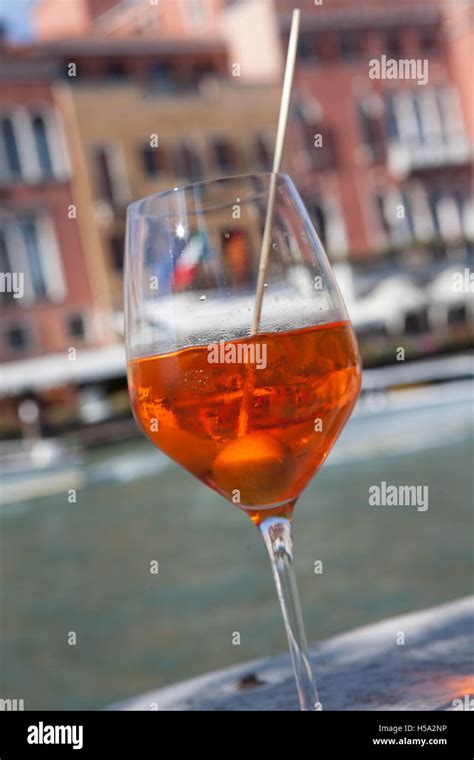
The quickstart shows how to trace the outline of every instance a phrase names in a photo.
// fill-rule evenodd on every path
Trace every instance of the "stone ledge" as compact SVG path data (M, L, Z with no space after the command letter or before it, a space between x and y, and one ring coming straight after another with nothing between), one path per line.
M454 699L464 700L465 695L474 695L474 679L472 675L474 644L474 597L468 597L427 610L392 618L339 635L311 647L311 657L323 710L446 710L461 709L461 702L453 703ZM228 669L216 671L151 692L111 706L110 710L250 710L254 711L297 710L298 706L289 655L282 655L272 658L253 661ZM404 645L396 643L400 633L404 634Z

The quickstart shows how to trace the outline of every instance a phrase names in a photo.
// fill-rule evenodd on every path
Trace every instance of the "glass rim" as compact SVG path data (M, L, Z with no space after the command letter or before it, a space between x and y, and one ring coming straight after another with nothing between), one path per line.
M278 181L282 180L291 182L291 178L287 173L267 171L269 172L254 172L242 174L230 175L197 181L183 185L177 186L145 196L134 201L127 206L127 215L135 213L141 216L151 216L152 214L139 210L140 205L153 200L160 200L173 197L175 193L182 192L180 193L193 192L197 188L201 188L222 183L229 183L235 181L243 181L253 179L269 178L275 174Z

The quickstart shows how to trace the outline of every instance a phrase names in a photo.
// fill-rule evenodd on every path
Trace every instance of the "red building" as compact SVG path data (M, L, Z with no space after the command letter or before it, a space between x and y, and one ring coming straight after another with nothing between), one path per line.
M0 244L1 302L0 361L8 361L55 353L65 353L71 347L100 346L110 337L101 304L96 302L91 281L92 277L79 235L70 180L71 169L68 150L59 113L55 106L50 65L37 62L31 64L3 52L0 79Z
M473 45L470 0L398 0L365 0L356 4L351 0L267 0L277 15L282 50L286 49L292 9L297 6L303 10L286 168L292 174L329 253L334 257L349 255L355 260L410 247L421 255L424 247L442 257L453 248L464 248L474 236L474 214L470 189L474 132L474 106L470 67ZM224 74L235 53L250 54L235 46L235 38L251 37L255 30L242 27L247 17L242 12L239 26L237 10L262 4L257 0L163 0L132 4L121 0L69 0L67 12L55 13L62 0L42 0L34 9L34 26L42 51L58 59L63 48L63 67L72 55L80 76L132 77L136 81L148 76L155 55L153 77L162 87L175 86L169 80L180 76L172 59L179 39L203 44L202 64L196 65L196 48L191 59L181 55L182 80L196 85L202 75L212 71ZM252 41L251 65L260 71L258 60L270 55L269 29L274 27L267 17L265 45ZM128 53L124 60L119 38L128 38ZM397 66L395 73L387 71L387 62ZM101 55L93 55L99 41ZM272 68L278 76L277 61Z
M333 0L319 4L311 0L276 0L283 43L286 45L293 6L302 7L302 20L295 85L295 105L288 152L288 167L302 193L324 242L334 256L349 254L354 261L384 252L423 251L425 246L442 257L454 249L465 249L466 241L474 237L473 207L470 186L473 153L467 130L472 135L472 78L469 72L471 56L466 54L472 34L462 2L455 4L429 0L425 2L373 0L355 4L350 0Z

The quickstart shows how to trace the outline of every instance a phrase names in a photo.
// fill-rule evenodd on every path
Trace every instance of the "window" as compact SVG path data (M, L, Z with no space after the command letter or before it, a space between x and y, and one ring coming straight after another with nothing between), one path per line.
M304 138L308 155L311 159L313 169L324 170L334 168L337 163L337 145L334 130L328 127L323 127L321 123L311 124L304 123L303 128Z
M461 239L463 235L462 220L462 209L461 204L454 191L448 188L445 190L441 190L435 193L433 200L439 233L443 240L448 241L457 240Z
M315 228L322 243L325 247L327 240L327 233L325 213L321 204L317 203L312 206L312 218Z
M374 195L374 201L377 213L379 224L385 234L389 237L391 230L386 218L384 197L382 193L379 192Z
M313 168L322 170L332 168L337 164L337 149L336 134L334 130L323 122L321 118L322 111L318 101L310 101L306 103L300 103L296 110L302 145L303 143L307 155L311 160Z
M355 61L359 59L361 54L361 39L359 34L348 30L340 32L339 37L339 45L341 57L346 61L349 62Z
M4 273L8 272L10 267L7 249L6 244L4 228L0 227L0 272Z
M75 69L71 70L71 62L68 56L65 60L61 60L60 67L59 76L68 82L68 84L74 85L75 82L80 81L80 77L88 74L87 67L87 60L84 67L84 61L75 60L73 64L74 68Z
M146 176L150 177L154 177L166 170L166 163L162 148L153 148L148 145L144 145L140 150L140 154L143 170Z
M373 107L373 102L369 99L358 102L357 109L362 141L369 150L370 154L370 158L374 161L383 160L385 156L385 138L381 115L376 107Z
M265 171L271 171L273 159L273 156L270 145L270 140L263 135L257 135L254 144L254 150L256 162L259 167Z
M311 219L321 242L328 252L338 259L347 253L347 237L346 228L341 209L340 202L337 196L330 194L325 194L324 199L322 194L315 200L308 198L308 208L310 212Z
M414 237L421 241L430 241L433 237L434 233L432 217L428 201L428 195L425 187L421 182L411 181L409 188L410 200L410 206L413 211L413 215Z
M395 141L408 143L429 145L442 140L447 142L456 137L464 137L463 121L457 93L451 88L428 88L421 92L410 92L400 93L387 99L387 114L389 135Z
M469 189L462 199L462 220L464 237L470 240L474 239L474 198L469 197Z
M441 196L437 189L431 190L427 188L428 196L428 204L429 210L431 217L432 225L436 236L440 237L440 228L437 211L437 207L438 201Z
M406 238L409 239L414 237L415 231L413 215L412 210L412 205L411 198L409 194L406 190L401 190L400 195L399 202L400 200L403 207L405 216L403 220L398 220L403 222L404 232Z
M454 136L464 136L464 125L459 96L457 92L453 88L447 87L434 90L434 94L438 109L441 124L440 128L444 139L447 141Z
M412 198L408 191L393 187L388 189L377 192L374 197L374 201L378 217L379 225L393 246L402 246L412 240L415 235L413 213L411 205ZM403 214L400 213L400 209L403 209Z
M37 227L35 221L31 216L20 219L19 224L20 232L23 240L31 284L35 297L39 299L46 297L47 292L39 243Z
M425 125L423 117L422 102L416 97L414 97L412 103L413 101L413 106L416 125L417 135L419 141L424 142L426 136L425 131Z
M417 96L419 119L421 123L420 130L420 135L424 142L438 142L443 139L442 130L443 132L443 125L438 108L438 100L436 96L436 90L433 88L427 88L423 94Z
M147 176L154 176L156 172L155 159L155 149L148 146L144 146L140 151L141 159L144 172Z
M82 314L76 314L71 316L68 320L67 325L68 335L72 338L78 340L82 340L86 337L85 322L84 318Z
M109 63L107 67L107 78L113 80L120 80L126 78L128 73L125 64L121 61L116 60Z
M383 51L389 58L393 58L397 59L401 58L402 54L402 46L400 34L394 31L392 31L387 33L383 41Z
M110 252L111 256L112 264L114 268L117 272L123 272L124 254L124 235L113 235L110 239Z
M203 175L203 168L201 159L197 150L192 142L188 140L175 146L173 150L173 161L174 173L179 177L184 177L193 180L200 179Z
M22 171L17 140L12 119L9 117L3 117L1 121L1 132L3 152L4 152L6 163L6 167L9 174L16 178L21 178Z
M123 162L120 146L114 143L107 143L107 144L96 147L94 156L95 160L97 184L98 195L100 199L109 201L112 205L117 206L121 205L127 202L129 198L129 189L125 166Z
M155 154L156 148L152 148L148 145L146 145L141 149L140 153L142 161L143 170L148 177L154 177L156 173L156 158Z
M66 295L66 287L61 260L53 223L47 215L28 215L17 217L5 214L2 218L0 226L0 271L22 274L21 294L27 303L47 298L54 301L62 301Z
M420 31L418 39L418 43L421 51L426 54L430 54L432 55L437 53L439 49L439 43L437 30L433 28L428 28Z
M172 92L175 88L175 84L173 80L173 71L171 65L166 62L161 61L154 64L151 70L151 76L153 87L162 92Z
M98 189L100 197L113 202L113 189L112 180L108 156L106 151L103 147L96 150L96 165L98 181Z
M215 77L219 74L219 70L215 62L209 61L210 62L196 63L193 67L193 72L195 80L199 83L202 79L209 77Z
M44 106L36 106L30 111L21 107L16 107L14 113L0 117L0 161L2 173L2 178L22 180L31 183L53 178L58 173L68 170L67 153L60 124L54 111L49 104Z
M419 140L419 126L418 117L415 111L413 93L407 92L401 92L388 97L388 107L387 109L389 134L398 142L407 143Z
M29 341L28 331L22 324L16 324L8 328L5 334L6 345L10 351L21 352L27 348Z
M231 142L224 138L215 138L212 143L212 149L213 159L217 167L222 171L228 171L236 168L237 162L237 156L236 151Z
M335 132L330 128L325 128L321 130L322 140L322 148L314 148L313 153L313 167L322 170L334 168L337 164L337 145Z
M39 164L42 176L45 177L53 177L53 168L45 121L43 117L39 115L34 115L32 118L32 125L34 141Z
M409 335L415 335L425 333L429 331L429 323L428 314L426 309L418 311L409 312L405 314L405 333Z
M460 306L455 306L448 309L447 317L447 321L449 325L467 324L467 310L465 305L458 305Z
M317 46L314 33L302 32L300 36L297 53L297 57L300 62L304 64L310 64L318 62ZM288 42L287 38L285 49L286 49Z
M5 274L11 271L5 236L5 230L0 226L0 273ZM9 301L14 301L14 292L5 287L0 289L0 304Z
M388 135L391 140L398 141L400 136L398 127L397 116L394 98L391 96L386 99L386 106L385 110L386 116L386 127Z

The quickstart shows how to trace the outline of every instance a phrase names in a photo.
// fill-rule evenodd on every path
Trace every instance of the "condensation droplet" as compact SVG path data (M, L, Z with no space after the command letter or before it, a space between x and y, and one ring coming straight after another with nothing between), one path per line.
M263 287L266 288L268 287L268 284L266 283L264 283Z
M201 295L199 299L200 301L204 301L206 300L206 296L205 295Z

